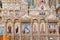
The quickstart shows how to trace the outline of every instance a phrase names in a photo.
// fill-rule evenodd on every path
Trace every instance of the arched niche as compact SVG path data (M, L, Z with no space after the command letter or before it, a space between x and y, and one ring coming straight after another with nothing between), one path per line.
M6 31L7 35L12 35L13 33L13 25L11 19L8 19L6 25Z
M46 25L44 20L41 20L40 25L40 33L46 33Z
M33 21L32 24L32 29L33 37L32 35L33 39L34 40L38 40L38 31L39 33L38 28L39 30L38 24L38 20L36 19L31 20Z
M14 22L14 27L15 31L14 29L15 34L18 34L19 36L20 32L20 23L18 19L15 19Z
M38 20L34 19L33 22L33 31L32 29L33 33L38 33Z
M25 21L21 22L21 30L22 36L21 40L31 40L32 39L31 34L31 25L30 21L26 22L28 21Z
M21 35L20 31L21 33L20 27L21 29L20 24L20 23L19 19L15 19L14 22L14 29L15 37L14 35L15 39L13 40L22 40L20 39L21 37L21 36L20 33Z

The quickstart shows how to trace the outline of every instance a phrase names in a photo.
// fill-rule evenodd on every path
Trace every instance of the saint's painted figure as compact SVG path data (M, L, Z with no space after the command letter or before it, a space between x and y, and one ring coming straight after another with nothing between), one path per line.
M15 38L14 36L15 39L13 40L20 40L20 24L19 19L15 19L14 22L14 28Z
M20 34L20 24L18 19L13 20L16 22L14 22L15 34Z
M45 33L45 29L46 31L45 27L45 23L42 19L40 26L40 33Z
M18 32L18 27L17 25L16 32L17 34Z
M19 23L15 23L15 33L18 34L20 33L20 24Z
M38 31L38 24L37 20L34 20L33 25L33 33L37 33Z
M7 34L11 34L12 32L12 24L10 19L8 19L7 24Z
M22 23L22 30L23 34L26 34L30 33L30 23Z
M11 28L11 26L8 26L8 34L11 34L12 33Z
M46 10L45 5L42 5L41 8L41 10L39 14L41 15L45 15L45 8Z

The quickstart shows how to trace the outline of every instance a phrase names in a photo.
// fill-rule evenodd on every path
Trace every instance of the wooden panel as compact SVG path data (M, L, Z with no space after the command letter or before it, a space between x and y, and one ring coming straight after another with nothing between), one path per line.
M44 36L40 36L39 40L46 40L46 37Z
M38 40L39 37L37 36L33 36L33 40Z
M25 36L24 38L23 35L21 40L25 40Z
M29 36L22 36L22 40L31 40L31 37Z
M15 36L15 39L13 40L21 40L20 37L21 36Z

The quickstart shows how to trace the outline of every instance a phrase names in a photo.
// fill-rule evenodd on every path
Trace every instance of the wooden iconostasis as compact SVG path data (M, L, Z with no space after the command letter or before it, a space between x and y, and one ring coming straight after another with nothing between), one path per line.
M3 21L1 21L0 26L0 35L2 36L6 35L4 36L8 36L8 39L11 40L48 40L46 39L51 40L55 40L59 39L60 31L60 23L59 26L57 22L47 22L44 20L42 20L38 21L37 19L34 19L28 22L24 21L26 22L22 22L18 19L15 19L14 22L10 19L6 19L8 20L4 23L6 23L4 27L4 25ZM0 19L1 20L2 20L1 16Z
M9 38L7 39L12 40L12 39L15 40L48 40L46 39L50 40L54 40L58 39L58 35L60 34L60 27L59 25L58 27L56 22L45 22L45 20L41 20L39 23L37 19L33 19L31 23L31 21L29 22L20 22L19 19L15 19L13 23L11 19L8 19L6 23L6 31L5 29L6 34ZM0 29L0 31L1 31L1 30Z

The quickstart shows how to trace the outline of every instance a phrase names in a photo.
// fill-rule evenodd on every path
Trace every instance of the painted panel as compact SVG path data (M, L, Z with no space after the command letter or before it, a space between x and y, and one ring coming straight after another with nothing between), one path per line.
M56 24L54 23L49 23L49 33L56 33Z
M16 34L20 34L20 24L21 23L17 22L15 24L15 32Z
M22 30L23 34L26 34L30 33L30 23L22 23Z
M6 26L7 26L7 35L12 35L13 31L13 25L10 19L9 19Z

